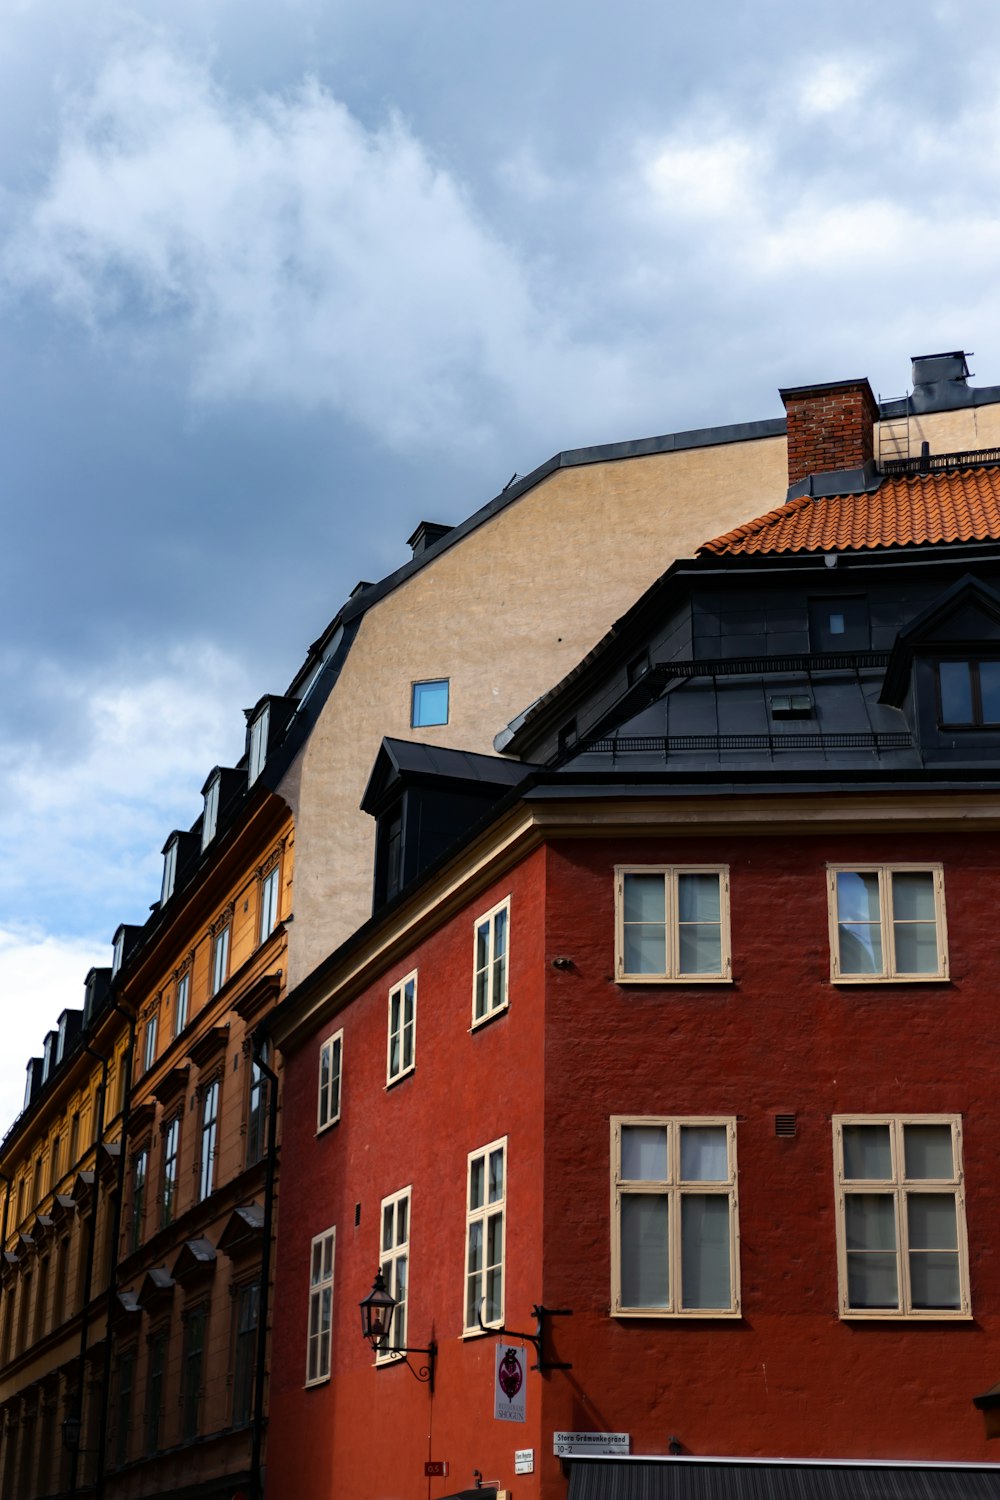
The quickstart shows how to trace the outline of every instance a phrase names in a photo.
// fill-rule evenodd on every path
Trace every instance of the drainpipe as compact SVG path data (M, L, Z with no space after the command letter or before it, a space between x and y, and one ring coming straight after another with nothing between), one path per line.
M86 1250L80 1344L78 1359L78 1374L73 1416L77 1420L81 1441L83 1437L83 1403L87 1349L90 1321L90 1307L98 1207L98 1186L97 1155L103 1136L109 1058L95 1051L88 1042L84 1042L83 1049L100 1062L102 1067L101 1082L99 1086L95 1135L94 1202ZM74 1497L77 1493L77 1486L80 1446L79 1442L71 1451L69 1496Z
M108 1256L108 1276L106 1302L106 1330L98 1443L95 1482L95 1500L103 1500L106 1458L111 1397L112 1346L111 1327L112 1309L117 1292L118 1250L124 1202L125 1182L127 1167L127 1137L131 1106L132 1067L136 1032L136 1020L134 1015L121 1009L116 1002L113 1008L128 1019L129 1041L122 1058L123 1074L121 1128L121 1145L117 1173L117 1190L113 1209Z
M262 1027L258 1027L252 1035L253 1062L268 1081L268 1142L264 1196L264 1217L255 1370L254 1411L252 1427L251 1492L253 1500L263 1500L264 1489L261 1473L261 1459L263 1438L269 1289L272 1239L273 1205L277 1147L276 1137L278 1102L278 1078L263 1058L267 1040Z
M86 1254L77 1391L74 1406L74 1416L80 1424L79 1430L83 1438L82 1417L87 1345L90 1325L90 1308L95 1250L99 1182L98 1153L103 1142L109 1065L112 1058L99 1053L87 1041L82 1048L101 1063L102 1073L98 1099L98 1111L95 1129L95 1160L94 1205ZM120 1227L121 1197L126 1150L124 1123L118 1172L118 1203L115 1210L109 1254L113 1265L117 1259L117 1237ZM109 1400L107 1375L110 1344L110 1287L106 1310L105 1361L105 1377L101 1403L100 1422L102 1437L106 1436ZM109 1009L127 1018L130 1029L130 1039L127 1051L125 1101L129 1099L131 1057L134 1043L135 1017L114 999ZM76 1496L80 1448L78 1444L71 1452L69 1496ZM98 1472L103 1480L103 1441L98 1456Z

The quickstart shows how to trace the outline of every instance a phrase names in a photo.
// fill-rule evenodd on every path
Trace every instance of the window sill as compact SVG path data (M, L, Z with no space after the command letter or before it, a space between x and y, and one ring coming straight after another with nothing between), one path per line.
M706 985L719 986L731 986L734 982L732 976L694 975L683 976L639 975L625 974L616 977L615 982L621 985L634 986L640 985L671 986L685 986L689 987Z
M313 1389L330 1384L331 1379L331 1375L327 1375L311 1380L307 1380L304 1384L303 1388L307 1390Z
M315 1134L317 1137L325 1133L339 1123L340 1119L340 1114L323 1125L317 1127Z
M467 1341L495 1335L503 1329L503 1318L492 1324L487 1324L482 1328L468 1328L464 1329L461 1336L463 1341Z
M412 1076L415 1072L415 1063L388 1079L384 1087L384 1092L389 1092L406 1079Z
M477 1031L489 1024L489 1023L507 1012L509 1008L509 1001L505 1001L502 1005L498 1006L493 1009L486 1015L478 1019L474 1019L469 1029L469 1035Z
M860 975L856 976L830 975L830 984L837 986L876 986L880 987L891 986L905 986L927 984L943 984L950 983L950 975L945 972L931 975L896 975L892 976Z
M392 1368L406 1363L406 1355L401 1351L389 1354L377 1356L373 1362L374 1368L379 1369Z
M895 1312L889 1309L876 1309L869 1311L851 1309L841 1311L839 1315L841 1321L849 1322L858 1321L866 1322L873 1321L890 1322L894 1324L903 1323L948 1322L969 1322L974 1320L971 1310L930 1310L923 1312Z
M742 1310L738 1307L733 1309L687 1309L676 1311L670 1311L662 1309L611 1309L610 1317L633 1320L638 1319L674 1322L680 1320L730 1320L742 1318Z

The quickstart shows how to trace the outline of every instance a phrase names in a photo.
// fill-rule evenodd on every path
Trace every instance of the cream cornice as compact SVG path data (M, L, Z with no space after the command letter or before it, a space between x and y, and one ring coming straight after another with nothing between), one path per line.
M619 790L606 798L533 800L522 802L420 887L407 902L359 939L350 939L341 958L304 980L287 1011L278 1010L271 1029L275 1043L287 1054L293 1052L393 963L405 956L448 918L544 842L557 840L671 835L716 837L727 833L781 836L854 830L943 832L960 828L986 832L1000 829L1000 792L922 792L917 788L900 792L660 797L623 798Z

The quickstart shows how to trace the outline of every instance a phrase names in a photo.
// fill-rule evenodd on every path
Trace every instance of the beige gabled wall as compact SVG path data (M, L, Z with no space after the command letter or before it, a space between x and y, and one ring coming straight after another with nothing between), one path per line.
M358 807L383 735L493 753L493 738L511 719L573 667L644 590L678 557L689 556L702 541L785 499L785 442L780 437L636 458L620 459L558 470L430 563L367 611L340 677L300 758L281 790L295 807L297 847L295 918L289 941L289 981L295 984L370 915L374 824ZM450 723L437 729L410 728L410 683L434 677L450 678Z
M298 761L280 789L295 811L297 848L295 919L289 938L289 983L294 986L370 915L375 825L358 807L383 735L491 753L497 732L571 669L674 559L691 556L703 542L784 502L787 490L786 439L774 437L587 464L556 471L399 586L367 611L341 675ZM924 437L935 452L1000 445L1000 404L911 419L910 448L915 456ZM450 678L450 723L438 729L410 727L410 683L435 676Z

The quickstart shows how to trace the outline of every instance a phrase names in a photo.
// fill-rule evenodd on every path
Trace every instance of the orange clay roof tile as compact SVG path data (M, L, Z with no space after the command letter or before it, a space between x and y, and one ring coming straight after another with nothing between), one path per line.
M887 478L875 492L817 498L801 497L703 544L698 552L722 555L816 551L840 551L934 543L1000 539L1000 465Z

